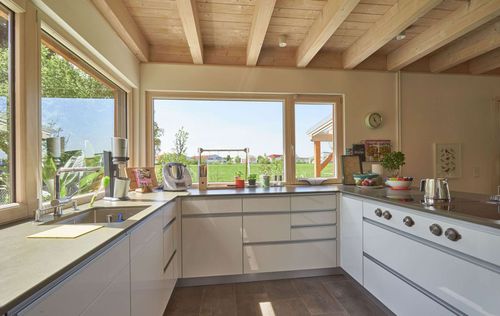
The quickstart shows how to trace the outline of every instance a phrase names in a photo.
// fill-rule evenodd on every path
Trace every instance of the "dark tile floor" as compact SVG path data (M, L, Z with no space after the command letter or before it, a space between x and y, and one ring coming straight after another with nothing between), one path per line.
M223 315L228 316L234 315L285 316L303 315L344 316L350 315L354 316L363 315L377 316L388 315L374 303L371 297L367 295L350 279L342 275L268 281L219 285L176 288L168 305L164 315L173 316L181 315L186 316L198 315L209 316Z

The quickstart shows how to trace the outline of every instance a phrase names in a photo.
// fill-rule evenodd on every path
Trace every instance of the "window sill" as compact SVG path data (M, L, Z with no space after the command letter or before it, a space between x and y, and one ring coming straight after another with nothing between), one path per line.
M7 223L16 221L29 217L29 216L26 205L25 204L17 203L12 203L0 206L0 224L3 224L2 225Z

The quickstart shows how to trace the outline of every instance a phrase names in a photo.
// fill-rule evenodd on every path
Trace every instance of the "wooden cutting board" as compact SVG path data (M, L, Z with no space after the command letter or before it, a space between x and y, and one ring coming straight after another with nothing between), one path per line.
M104 226L98 225L63 225L58 227L45 231L28 236L26 238L62 238L73 239L103 227Z

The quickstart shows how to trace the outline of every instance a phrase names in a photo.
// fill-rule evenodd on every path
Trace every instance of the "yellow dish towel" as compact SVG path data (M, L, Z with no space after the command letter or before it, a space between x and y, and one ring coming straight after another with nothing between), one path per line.
M83 235L103 227L102 225L64 225L45 231L28 236L26 238L67 238L69 239L76 238Z

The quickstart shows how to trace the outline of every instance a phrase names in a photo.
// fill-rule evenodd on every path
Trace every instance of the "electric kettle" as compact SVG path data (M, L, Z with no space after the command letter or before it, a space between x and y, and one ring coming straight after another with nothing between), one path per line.
M424 204L429 205L433 205L437 202L446 202L451 199L449 187L448 180L444 178L438 178L434 179L421 179L420 186L420 191L424 193Z

